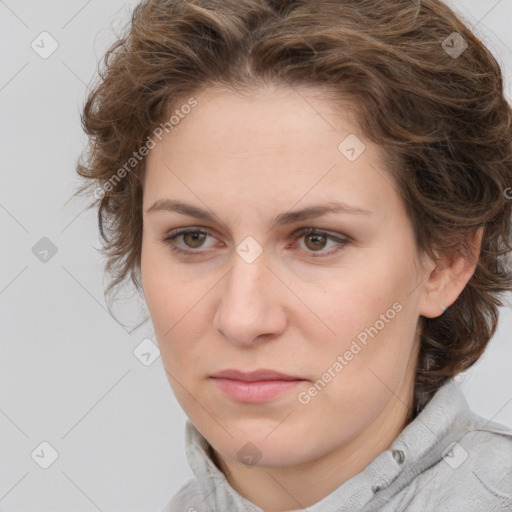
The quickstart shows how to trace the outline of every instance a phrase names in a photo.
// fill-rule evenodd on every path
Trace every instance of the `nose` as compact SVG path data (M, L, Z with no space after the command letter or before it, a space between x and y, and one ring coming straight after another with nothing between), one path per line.
M288 321L286 308L284 303L285 297L285 287L268 266L268 262L263 254L252 263L248 263L236 253L233 259L233 267L226 277L222 281L221 298L214 316L213 327L219 331L229 343L240 345L249 345L278 337L285 330Z

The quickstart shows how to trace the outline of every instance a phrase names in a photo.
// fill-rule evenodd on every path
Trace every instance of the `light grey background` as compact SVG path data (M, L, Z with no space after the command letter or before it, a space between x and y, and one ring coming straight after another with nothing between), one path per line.
M127 301L113 311L129 327L125 328L112 318L104 304L99 235L94 211L84 211L85 202L78 200L65 204L76 187L75 163L86 142L78 119L87 91L105 49L116 39L116 32L127 19L136 1L62 0L58 1L0 0L0 41L1 45L0 88L1 149L0 156L0 218L2 253L0 269L1 354L0 361L0 510L6 512L158 511L192 474L184 454L184 425L186 417L173 396L159 357L147 367L133 353L144 339L155 339L150 325L130 333L140 317L137 312L143 305ZM512 427L512 314L503 308L498 331L483 358L460 380L469 402L477 413ZM452 3L496 54L507 75L508 94L512 100L512 0L459 0ZM56 51L44 60L30 46L45 30L59 43ZM43 263L33 252L33 247L45 236L56 246L56 254ZM47 470L40 467L52 452L42 442L50 443L59 456Z

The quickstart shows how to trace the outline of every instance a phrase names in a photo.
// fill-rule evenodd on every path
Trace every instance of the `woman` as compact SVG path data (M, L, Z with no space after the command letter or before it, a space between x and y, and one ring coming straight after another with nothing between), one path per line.
M502 73L495 59L473 33L441 1L370 1L158 0L139 3L124 36L106 53L101 78L84 107L83 124L92 144L77 171L87 182L81 191L93 189L111 282L106 292L113 293L129 276L145 298L170 385L188 417L186 429L187 454L194 476L162 511L441 511L512 511L512 431L472 412L453 377L479 360L496 328L501 294L512 289L510 262L511 203L505 191L512 181L512 109L504 98Z

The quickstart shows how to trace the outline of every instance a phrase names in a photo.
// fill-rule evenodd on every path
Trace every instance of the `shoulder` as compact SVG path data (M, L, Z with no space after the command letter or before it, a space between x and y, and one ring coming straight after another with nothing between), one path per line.
M441 460L421 476L428 481L425 489L428 494L428 488L435 489L435 494L443 510L450 511L458 511L463 503L466 511L506 512L512 510L512 430L505 426L489 422L466 432L458 439L450 443L444 448Z
M508 504L512 504L512 429L496 423L489 423L479 429L468 432L465 437L461 439L461 445L466 447L468 467L467 471L471 473L488 492L496 496L500 496L509 500Z
M197 480L192 478L184 484L164 508L161 509L160 512L202 512L207 510L206 505L204 502Z

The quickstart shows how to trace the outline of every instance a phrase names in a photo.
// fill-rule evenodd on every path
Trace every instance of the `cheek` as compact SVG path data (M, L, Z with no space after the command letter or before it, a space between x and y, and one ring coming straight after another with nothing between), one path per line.
M329 337L330 342L317 347L323 355L316 360L322 365L316 371L326 371L338 361L336 374L349 386L375 382L377 378L370 370L387 377L392 382L405 371L414 340L415 324L414 309L409 302L408 292L414 287L414 280L412 266L404 266L401 260L388 253L366 260L362 260L348 272L343 272L334 278L321 296L318 295L314 306L320 317L331 330ZM337 356L342 356L341 364Z
M155 332L161 351L168 345L180 323L180 318L184 316L183 291L183 285L179 283L169 266L165 264L159 250L143 241L141 257L141 275L143 284L145 300L149 311Z
M181 287L179 282L168 280L157 279L151 283L150 279L146 289L146 300L157 339L162 350L172 352L180 356L180 352L186 353L187 348L191 345L198 334L194 334L200 324L200 310L196 304L197 298L188 294L175 292Z
M185 371L192 366L197 367L201 357L196 353L199 349L197 340L201 339L201 333L205 324L204 315L209 314L204 310L206 303L201 303L200 299L204 292L199 285L195 287L188 279L184 279L170 265L168 259L163 258L160 251L143 249L141 260L141 273L143 282L145 299L149 311L164 365L168 371L175 375L186 376L189 372Z
M366 264L362 261L358 266L354 266L331 279L328 287L321 296L317 296L315 303L315 308L320 318L325 319L325 323L336 333L335 338L352 339L379 320L381 314L385 314L393 305L397 301L401 301L401 276L394 276L390 268L381 262L376 261ZM388 316L393 316L393 309Z

